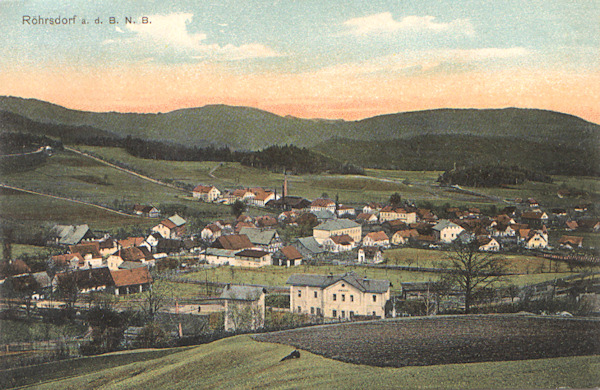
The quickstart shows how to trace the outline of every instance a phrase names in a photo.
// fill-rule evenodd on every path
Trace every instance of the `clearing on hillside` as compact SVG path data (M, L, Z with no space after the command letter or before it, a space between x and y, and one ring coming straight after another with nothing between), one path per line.
M394 367L468 363L492 361L506 361L600 354L600 321L593 319L576 319L552 317L501 315L472 315L468 316L427 317L329 325L268 333L254 336L256 340L286 344L327 357L350 363Z

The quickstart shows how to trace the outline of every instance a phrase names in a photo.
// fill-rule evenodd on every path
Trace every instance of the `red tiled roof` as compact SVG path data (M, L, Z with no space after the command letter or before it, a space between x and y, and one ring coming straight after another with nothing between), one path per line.
M583 237L572 236L568 236L564 235L559 239L559 244L567 244L579 246L582 245L583 239Z
M166 219L160 222L160 224L161 224L168 228L168 229L172 229L176 228L177 225L168 219Z
M303 257L299 251L293 246L286 246L280 249L283 255L289 260L293 260L302 259Z
M69 265L73 259L77 260L78 262L83 261L83 258L80 253L74 253L72 254L64 254L52 256L52 260L55 264L63 266Z
M365 238L369 238L374 241L382 241L389 240L389 237L382 231L379 231L375 232L371 232L366 235Z
M138 268L110 271L115 287L121 287L138 285L150 283L152 282L152 278L147 267L138 267Z
M214 186L210 186L198 185L193 190L193 192L202 193L209 193L213 187Z
M144 237L128 237L128 238L121 240L118 241L118 244L122 246L121 247L125 248L137 246L141 245L144 241Z
M83 256L86 256L87 254L91 254L93 258L102 257L99 251L100 247L98 241L93 242L83 243L75 245L70 245L68 250L72 253L79 253Z
M329 207L336 204L335 203L334 201L330 199L318 198L319 199L315 199L311 204L311 207Z

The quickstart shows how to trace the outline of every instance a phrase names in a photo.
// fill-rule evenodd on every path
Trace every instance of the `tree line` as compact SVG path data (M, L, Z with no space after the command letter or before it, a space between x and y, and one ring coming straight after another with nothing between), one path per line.
M442 184L453 185L461 185L473 187L495 187L505 185L514 185L523 183L529 181L534 181L548 183L552 183L552 179L550 176L529 170L516 166L501 166L487 165L485 166L477 166L465 167L446 171L438 178L438 182Z

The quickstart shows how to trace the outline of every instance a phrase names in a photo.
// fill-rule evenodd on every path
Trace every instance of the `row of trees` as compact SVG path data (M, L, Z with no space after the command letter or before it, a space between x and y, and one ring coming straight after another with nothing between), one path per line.
M450 170L445 172L438 178L438 182L443 184L460 185L475 187L492 187L504 185L514 185L523 183L527 181L535 181L548 183L552 183L552 179L550 176L529 170L516 166L506 167L508 166L500 166L489 165L485 166L474 166Z

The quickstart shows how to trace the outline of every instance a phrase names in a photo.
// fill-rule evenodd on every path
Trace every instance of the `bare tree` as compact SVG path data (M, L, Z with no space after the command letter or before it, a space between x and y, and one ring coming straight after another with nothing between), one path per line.
M169 285L166 280L160 278L160 275L154 273L153 278L154 282L147 291L143 292L140 297L139 306L142 311L149 321L153 321L157 313L166 307L173 297L173 291L172 286Z
M482 291L501 279L506 272L507 266L505 259L489 252L480 252L476 239L466 243L456 243L453 251L448 257L451 272L448 277L448 281L457 286L465 293L465 314L470 313L474 298L478 292Z

